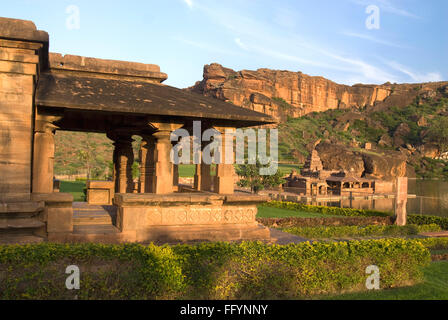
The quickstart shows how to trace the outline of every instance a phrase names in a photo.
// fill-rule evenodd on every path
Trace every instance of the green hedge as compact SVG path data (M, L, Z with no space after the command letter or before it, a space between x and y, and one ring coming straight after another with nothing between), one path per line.
M389 217L393 215L392 213L373 210L369 210L346 208L332 207L308 205L300 203L280 201L270 201L262 205L269 207L272 207L293 210L318 213L332 215L348 216L353 217L359 216L370 217L374 216L383 217ZM444 230L448 230L448 217L443 217L426 215L408 214L407 217L407 222L410 224L420 225L437 224Z
M320 243L305 243L286 245L269 245L258 242L244 242L239 244L219 243L207 243L196 245L163 246L130 244L118 245L84 244L66 245L45 243L36 245L16 246L0 246L0 299L74 299L127 299L286 299L307 298L315 295L365 290L365 268L373 264L379 267L381 275L381 289L411 284L421 280L423 267L430 262L430 253L420 242L398 239ZM75 264L81 269L81 290L65 290L65 267Z
M429 238L417 239L412 240L420 243L426 247L426 248L434 250L441 249L448 249L448 237L441 237L439 238L433 237Z
M435 224L439 225L442 229L447 230L448 230L448 217L429 216L425 215L409 214L407 218L407 222L411 224L423 225L426 224Z
M329 226L307 227L295 227L282 229L283 231L310 239L342 238L343 237L356 237L379 236L403 236L416 235L422 232L428 232L441 231L440 226L434 224L429 225L424 225L420 226L416 225L409 225L403 226L389 225L385 226L373 225L361 227L359 226Z
M256 218L257 222L269 227L279 228L298 227L305 227L328 226L356 226L379 225L391 225L394 223L394 219L391 217L328 217L320 218L316 217L314 218L292 217L285 217L283 218Z
M378 216L387 217L392 215L392 213L378 211L372 210L367 210L347 208L332 207L322 206L308 205L300 203L293 202L277 201L270 201L262 205L266 206L285 209L312 212L331 215L350 216L354 217L357 216Z

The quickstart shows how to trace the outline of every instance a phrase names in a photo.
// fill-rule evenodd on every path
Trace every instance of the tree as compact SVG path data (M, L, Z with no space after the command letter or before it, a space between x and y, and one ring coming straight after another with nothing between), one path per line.
M235 170L239 177L243 177L238 181L237 185L241 187L249 187L252 193L258 194L259 191L264 189L267 187L275 187L280 185L285 182L279 170L273 175L260 175L260 169L264 167L269 167L269 165L261 165L257 158L256 164L248 164L238 165Z
M431 125L428 129L426 136L426 141L436 144L438 148L440 153L448 151L448 117L438 117L432 121Z

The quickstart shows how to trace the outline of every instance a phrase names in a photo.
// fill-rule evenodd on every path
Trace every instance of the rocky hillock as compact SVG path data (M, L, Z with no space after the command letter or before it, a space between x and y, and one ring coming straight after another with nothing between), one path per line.
M236 105L269 114L278 120L280 160L303 163L311 151L317 149L326 170L343 170L357 176L363 176L381 179L388 179L404 175L411 176L416 175L430 178L439 177L448 178L448 163L442 159L447 154L448 144L448 82L441 82L410 84L391 84L373 85L357 84L352 86L342 85L321 77L316 77L297 72L265 69L235 71L214 63L204 66L203 79L187 90L230 102Z
M413 102L418 95L423 93L427 96L431 96L441 87L448 85L448 82L444 82L417 84L395 84L387 83L380 85L357 84L352 86L339 84L319 76L310 76L299 72L265 69L265 68L254 71L247 70L235 71L215 63L204 66L203 79L187 90L231 102L236 105L269 114L281 121L286 121L287 117L299 117L314 112L320 112L332 109L343 109L352 108L359 109L372 108L380 110L394 106L405 106Z

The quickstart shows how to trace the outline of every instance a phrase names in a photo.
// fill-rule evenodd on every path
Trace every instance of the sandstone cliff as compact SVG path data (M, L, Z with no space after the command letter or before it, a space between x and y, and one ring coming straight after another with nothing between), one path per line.
M313 112L319 112L331 109L360 108L374 108L378 110L392 106L405 106L412 102L421 92L426 90L428 94L447 84L448 82L417 84L394 84L386 83L382 85L371 85L357 84L352 86L342 85L318 76L311 76L298 72L264 69L259 69L255 71L243 70L238 72L215 63L204 65L203 80L198 82L193 86L187 89L198 93L234 103L236 105L269 114L281 121L286 120L287 116L298 117Z

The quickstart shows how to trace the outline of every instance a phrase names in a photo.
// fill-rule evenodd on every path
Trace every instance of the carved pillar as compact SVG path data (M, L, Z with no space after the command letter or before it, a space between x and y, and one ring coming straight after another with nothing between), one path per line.
M202 151L206 144L202 144L201 147L201 151L199 157L201 161L201 163L196 165L194 179L194 188L199 191L211 191L212 187L212 179L210 171L212 165L204 163L202 157Z
M235 173L233 163L234 165L234 161L233 138L234 138L233 134L228 134L227 129L233 129L231 128L215 128L221 132L221 139L222 143L221 154L220 153L221 160L219 164L217 164L215 181L214 182L214 192L220 194L234 194L234 177ZM231 153L226 155L226 152ZM234 132L232 130L230 133Z
M54 164L55 147L54 134L57 126L53 125L52 120L56 120L51 117L47 119L40 119L36 120L34 138L33 169L33 176L32 187L33 193L53 193Z
M154 174L152 177L154 187L153 192L157 194L165 194L172 193L173 189L173 164L170 159L170 153L172 145L171 146L170 135L171 131L167 130L163 130L152 134L156 138L155 147L155 167Z
M115 189L115 193L133 193L134 189L134 186L132 174L132 167L134 160L132 145L132 139L130 135L122 135L117 137L114 143L114 167Z
M153 192L152 179L154 175L155 157L154 158L155 146L155 138L150 135L142 135L142 142L140 152L141 165L140 170L139 189L139 193L149 193Z
M168 194L173 192L173 164L170 158L170 153L172 148L172 144L170 138L171 132L181 127L184 124L164 123L158 123L152 122L149 123L151 127L157 130L152 136L154 139L154 146L152 154L153 160L153 169L149 176L150 184L149 182L150 189L149 187L150 192L158 194Z

